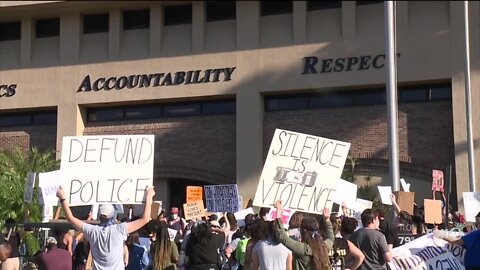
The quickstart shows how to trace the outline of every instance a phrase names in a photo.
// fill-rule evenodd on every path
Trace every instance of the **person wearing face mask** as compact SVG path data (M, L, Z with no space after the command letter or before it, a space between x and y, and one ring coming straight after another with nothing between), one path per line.
M168 227L177 231L178 232L175 238L175 242L177 242L181 239L183 239L185 229L187 224L185 220L179 216L179 209L176 207L172 207L170 213L171 213L170 217L168 221Z
M123 246L128 234L138 230L150 221L152 199L155 194L154 188L150 187L145 190L145 198L146 198L143 216L133 221L115 224L115 209L113 205L109 204L103 204L99 205L100 225L94 225L86 223L76 218L72 213L68 203L66 194L62 187L58 188L56 196L60 199L60 203L64 210L66 218L78 231L83 232L84 236L90 243L93 260L93 270L124 270L125 268L123 257Z

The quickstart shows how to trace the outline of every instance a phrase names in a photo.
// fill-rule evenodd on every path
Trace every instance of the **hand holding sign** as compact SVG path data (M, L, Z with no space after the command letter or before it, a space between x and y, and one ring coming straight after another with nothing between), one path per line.
M145 198L153 198L153 197L155 194L154 186L148 186L146 189L146 194Z
M60 200L62 199L66 199L65 192L62 187L63 186L59 186L57 190L56 195Z
M277 210L276 213L276 218L282 218L283 214L283 209L282 202L281 200L277 200L274 205Z

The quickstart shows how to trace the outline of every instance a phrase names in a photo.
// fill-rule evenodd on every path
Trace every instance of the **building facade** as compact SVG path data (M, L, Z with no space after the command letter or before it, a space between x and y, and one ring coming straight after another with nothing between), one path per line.
M71 2L49 1L42 2L0 1L0 149L55 148L60 154L63 136L122 134L156 134L154 181L157 188L157 198L165 202L164 207L184 202L185 185L237 183L244 200L253 198L274 130L280 128L351 142L350 159L344 171L352 170L358 184L371 179L373 184L391 185L388 175L387 112L385 98L385 50L384 7L382 1L306 1L254 2L192 1ZM400 172L416 192L416 203L423 204L423 198L431 198L432 169L445 170L449 164L453 167L452 200L462 207L462 192L469 191L465 103L463 2L438 1L434 2L400 1L397 5L398 125ZM480 131L479 50L480 4L473 1L470 5L471 61L474 141L478 145ZM477 172L479 156L478 148L475 152Z

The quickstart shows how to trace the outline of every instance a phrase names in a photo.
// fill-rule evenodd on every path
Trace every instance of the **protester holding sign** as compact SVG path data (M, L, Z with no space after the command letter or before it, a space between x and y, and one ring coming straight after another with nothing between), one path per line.
M152 199L155 193L153 185L145 190L145 204L143 216L137 220L125 223L115 224L114 220L115 216L115 209L113 205L109 204L104 204L99 206L100 222L100 226L91 225L80 220L73 215L68 203L65 192L61 186L57 191L57 195L64 210L66 218L75 228L75 229L84 233L86 239L90 242L93 259L93 270L124 270L123 257L123 244L127 237L127 234L131 233L139 229L150 221Z
M288 235L283 226L282 219L283 209L282 202L279 200L275 202L275 207L277 210L277 218L275 221L275 231L280 243L284 244L287 248L291 250L293 255L293 269L296 270L326 270L330 268L328 253L329 248L333 245L332 239L328 239L330 242L330 247L327 247L326 241L324 241L319 233L319 228L317 220L315 218L307 217L302 220L301 229L301 234L302 238L301 242L291 239ZM331 232L332 237L333 239L333 230Z
M464 263L466 270L480 270L480 230L475 230L465 235L459 239L454 240L448 237L443 237L441 238L453 244L465 247L466 250L464 259Z

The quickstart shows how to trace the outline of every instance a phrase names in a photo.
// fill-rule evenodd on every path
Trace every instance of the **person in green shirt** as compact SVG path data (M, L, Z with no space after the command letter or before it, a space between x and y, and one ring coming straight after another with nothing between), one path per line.
M324 240L319 233L320 228L317 219L310 217L305 217L302 221L300 228L301 236L301 241L297 241L289 237L289 236L282 223L282 218L283 208L282 203L279 199L275 204L276 211L275 230L278 238L280 242L293 252L293 270L325 270L330 269L330 265L328 251L333 247L334 236L331 222L329 220L330 213L328 209L324 209L324 214L326 221L326 227L327 239Z

